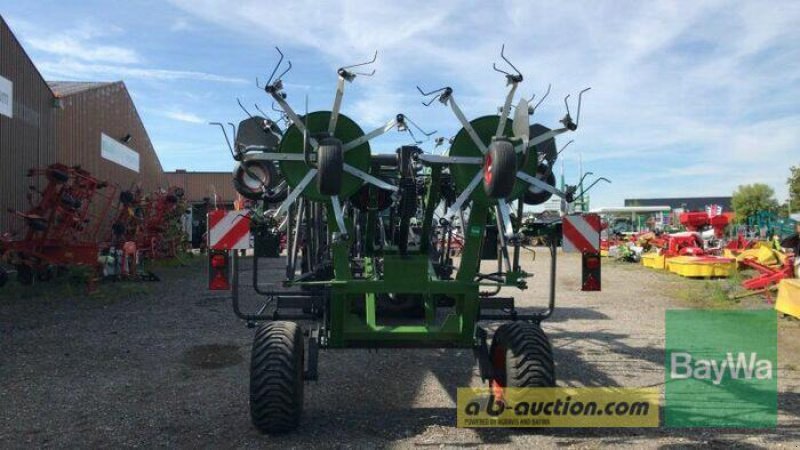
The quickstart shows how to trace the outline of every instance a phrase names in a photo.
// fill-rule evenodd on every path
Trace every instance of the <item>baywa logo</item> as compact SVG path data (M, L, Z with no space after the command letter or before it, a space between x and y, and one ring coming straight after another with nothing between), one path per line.
M753 379L766 380L773 379L773 366L771 361L767 359L758 359L757 353L753 352L748 355L740 351L735 358L733 353L728 352L726 358L720 361L705 359L696 359L688 352L672 352L671 357L671 371L670 376L672 380L693 378L700 380L709 380L715 385L721 384L723 379L726 375L732 380L740 379L749 380Z
M679 427L728 427L761 428L775 427L777 422L777 316L773 310L738 311L699 310L673 310L666 313L666 352L665 425Z

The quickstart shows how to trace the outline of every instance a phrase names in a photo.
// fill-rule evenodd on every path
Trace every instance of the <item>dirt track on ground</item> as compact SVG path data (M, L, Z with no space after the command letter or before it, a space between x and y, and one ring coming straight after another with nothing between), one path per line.
M15 298L3 293L0 303L0 447L110 447L115 446L248 447L487 446L592 448L605 445L653 448L704 445L759 447L796 446L800 441L800 383L797 370L800 366L793 343L799 342L800 325L782 320L780 330L782 351L779 362L779 426L777 430L575 429L566 430L464 429L455 428L455 388L480 384L470 350L337 350L320 352L320 381L307 383L304 419L299 432L277 437L260 436L251 426L248 413L249 346L254 332L233 316L227 298L206 291L203 261L196 260L187 267L161 268L162 282L132 289L121 289L124 295ZM689 281L636 266L605 263L602 293L579 292L579 258L568 256L559 259L558 310L543 326L554 344L559 386L664 386L664 310L691 304L675 292L693 292ZM527 270L536 274L529 290L503 292L517 297L522 309L545 305L548 262L547 251L540 251L535 262L528 255L522 260ZM275 269L273 279L278 280L282 271Z

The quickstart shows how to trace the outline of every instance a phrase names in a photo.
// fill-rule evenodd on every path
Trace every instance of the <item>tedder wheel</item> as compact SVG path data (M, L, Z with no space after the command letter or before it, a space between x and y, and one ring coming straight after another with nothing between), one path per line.
M552 193L534 186L530 186L537 192L533 192L529 189L526 190L524 196L524 203L528 205L538 205L544 203L552 197ZM544 166L537 171L536 177L547 183L549 185L555 187L556 181L554 173ZM549 172L548 176L545 179L543 175Z
M233 184L236 191L247 199L254 200L260 200L264 194L263 188L276 185L277 172L274 164L270 161L250 160L238 164L234 170L233 179Z
M485 164L483 169L484 179L484 186L487 196L497 199L502 198L507 198L512 192L516 177L516 156L513 145L509 141L499 140L491 143L486 156Z
M253 424L262 433L281 433L290 431L298 427L303 405L304 342L302 329L296 322L274 321L261 325L256 332L252 349L250 376L250 410Z
M551 344L539 324L518 321L504 324L497 329L491 343L490 354L493 374L490 380L490 387L495 390L500 390L505 387L555 387L555 372Z
M318 150L318 163L317 186L320 193L324 195L338 195L341 189L343 170L343 150L340 142L335 139L324 139L320 144Z

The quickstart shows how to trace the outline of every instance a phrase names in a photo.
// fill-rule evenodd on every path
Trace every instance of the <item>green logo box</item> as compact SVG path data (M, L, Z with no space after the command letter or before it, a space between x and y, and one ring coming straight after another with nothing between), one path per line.
M714 310L667 310L666 315L665 426L672 427L775 428L777 424L777 316L775 310L726 311Z

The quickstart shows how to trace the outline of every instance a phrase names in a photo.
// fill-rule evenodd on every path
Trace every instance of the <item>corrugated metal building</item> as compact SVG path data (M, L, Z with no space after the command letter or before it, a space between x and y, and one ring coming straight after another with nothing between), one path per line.
M103 82L45 81L0 15L0 123L0 232L15 231L22 227L22 222L5 212L6 208L25 210L29 207L26 199L30 184L42 189L44 180L26 178L27 169L45 166L56 162L68 165L79 165L98 178L116 184L122 189L129 189L138 183L146 194L173 184L184 188L187 201L201 204L207 198L213 202L215 196L220 207L231 205L235 197L229 172L192 172L180 171L165 173L134 104L123 82Z
M54 99L52 92L2 17L0 15L0 233L21 227L21 223L6 212L6 208L27 209L27 196L30 186L43 187L41 180L27 178L26 174L29 168L47 164L55 160Z
M213 203L215 197L219 207L229 207L235 199L237 194L233 187L232 180L232 173L228 172L188 172L185 170L178 170L174 172L167 172L165 175L170 186L178 186L184 189L186 198L190 203L201 203L208 199L208 201Z

